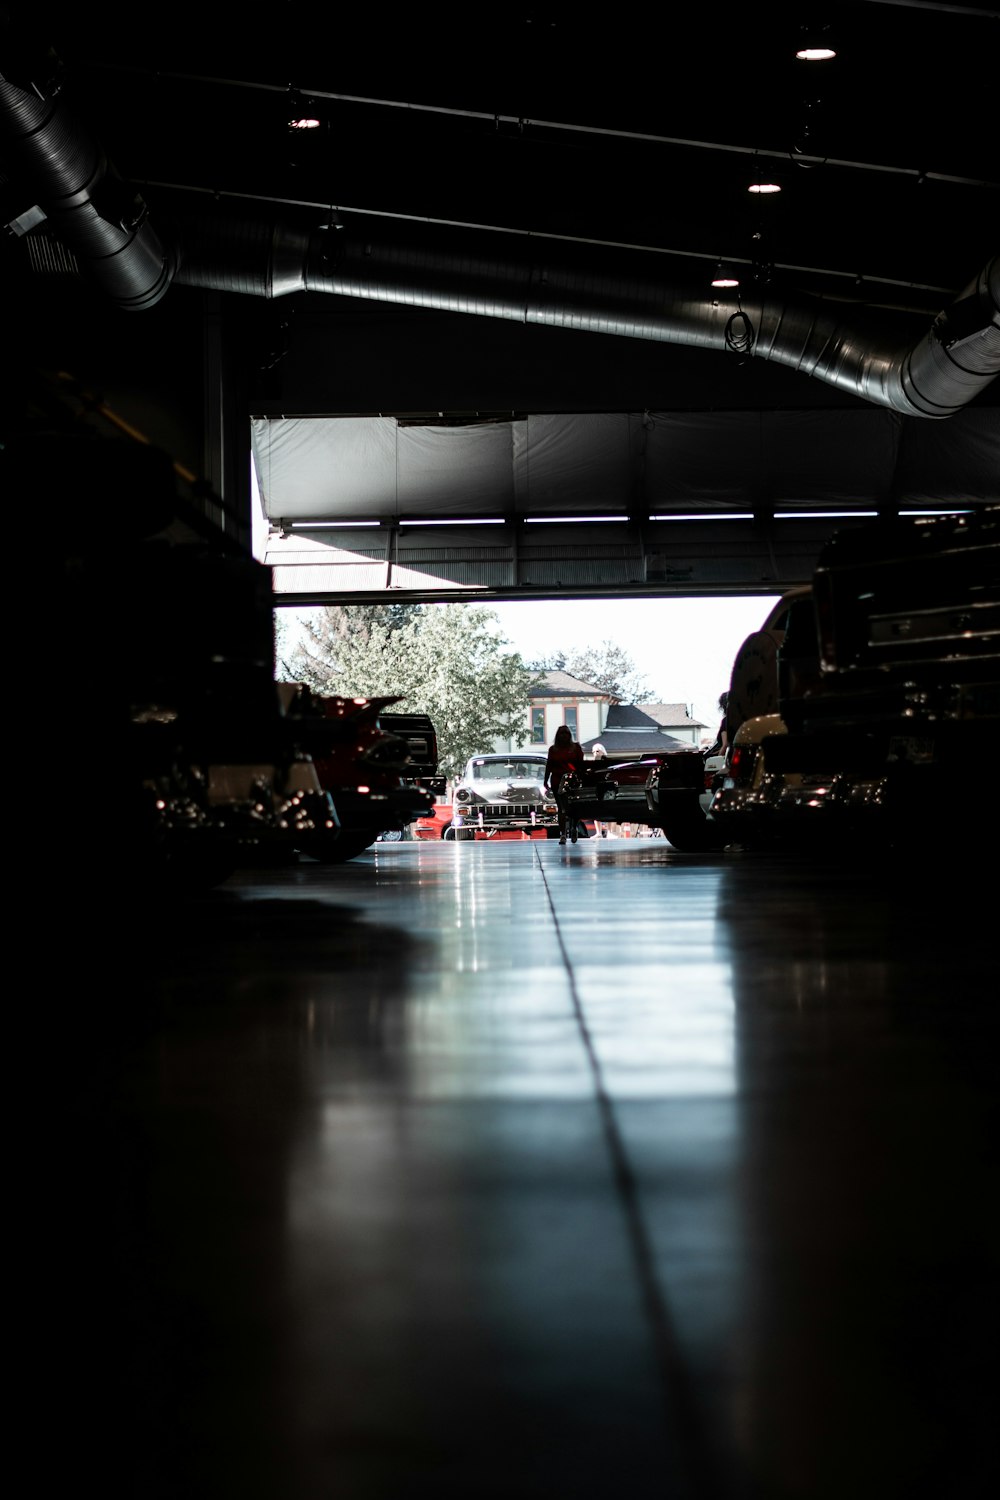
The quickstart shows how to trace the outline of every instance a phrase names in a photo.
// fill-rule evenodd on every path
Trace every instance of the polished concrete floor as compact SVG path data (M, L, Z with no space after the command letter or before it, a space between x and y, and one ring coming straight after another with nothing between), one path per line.
M23 980L34 1048L16 1062L40 1151L21 1198L28 1266L8 1290L29 1331L14 1368L36 1457L34 1491L144 1500L408 1500L408 1496L804 1500L984 1496L996 1483L995 938L990 899L931 846L902 865L742 853L682 857L660 839L552 844L385 844L339 868L307 863L237 874L216 890L172 902L94 890L43 947L43 977Z

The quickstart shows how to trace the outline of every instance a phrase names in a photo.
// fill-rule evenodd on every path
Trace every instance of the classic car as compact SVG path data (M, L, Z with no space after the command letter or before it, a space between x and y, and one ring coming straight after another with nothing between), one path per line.
M435 803L430 812L416 819L412 827L413 838L420 840L441 840L452 826L453 814L453 803L441 800Z
M340 826L310 832L299 841L300 852L323 862L338 863L352 858L376 842L383 830L402 829L431 811L435 802L431 793L410 779L410 757L406 740L381 728L378 719L387 707L400 700L398 696L367 698L317 694L301 683L281 684L286 717L300 749L310 756L323 789L330 793Z
M811 587L806 585L787 591L770 609L759 628L749 634L738 649L732 666L726 706L726 725L728 745L732 746L739 727L745 720L777 713L779 696L778 659L792 615L798 612L800 620L803 607L811 613Z
M567 785L571 809L578 819L610 822L643 824L662 831L670 843L681 852L696 852L721 847L721 839L709 821L708 810L717 773L717 764L709 764L701 750L693 746L683 746L642 758L612 762L605 760L589 761Z
M313 762L288 731L279 691L273 679L272 609L269 572L247 558L220 555L194 544L164 546L149 544L136 549L133 588L135 630L123 650L120 679L93 687L94 696L127 704L126 736L115 759L128 768L114 817L127 819L130 870L135 878L176 886L217 884L239 867L293 859L300 839L337 834L338 817L328 792L322 787Z
M438 773L439 755L437 734L432 719L427 714L379 711L378 724L382 730L403 740L407 748L407 759L402 772L405 784L423 789L435 796L442 796L446 791L447 779Z
M482 754L471 757L454 789L452 826L448 836L463 840L501 836L558 838L558 809L554 798L544 791L546 755L524 752Z
M739 842L854 840L893 846L946 830L952 839L975 840L997 826L994 800L980 797L976 819L969 819L964 784L975 753L1000 721L1000 507L988 506L977 513L885 520L837 533L821 552L811 587L795 597L775 657L776 711L749 718L734 737L724 784L711 803L711 819Z
M776 713L745 720L738 730L722 783L712 801L712 820L732 843L761 847L792 845L826 845L861 836L867 844L881 840L889 833L885 813L888 784L884 762L868 741L816 735L814 745L793 747L791 756L785 747L792 743L784 719Z

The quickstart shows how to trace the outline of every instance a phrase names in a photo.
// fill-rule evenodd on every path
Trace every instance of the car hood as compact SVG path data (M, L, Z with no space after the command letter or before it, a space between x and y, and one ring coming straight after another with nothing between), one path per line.
M474 783L466 784L472 793L487 800L498 798L530 798L539 797L542 792L542 780L540 776L537 781L520 781L515 783L504 779L477 779Z

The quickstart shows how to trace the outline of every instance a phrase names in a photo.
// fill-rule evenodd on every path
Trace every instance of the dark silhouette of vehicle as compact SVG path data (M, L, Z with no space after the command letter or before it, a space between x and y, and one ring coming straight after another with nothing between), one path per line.
M796 593L774 655L773 705L762 715L747 718L734 736L723 786L712 802L711 819L741 843L865 840L896 847L938 833L965 842L982 839L997 828L996 799L989 793L968 793L968 768L1000 726L1000 505L962 514L887 519L838 532L821 551L811 588Z
M287 719L298 746L310 756L323 790L329 793L337 814L338 827L311 831L297 844L300 852L323 862L342 863L369 848L385 830L403 830L434 807L434 798L412 774L413 764L406 739L383 728L380 720L388 707L399 701L398 695L367 698L317 694L301 683L281 686Z

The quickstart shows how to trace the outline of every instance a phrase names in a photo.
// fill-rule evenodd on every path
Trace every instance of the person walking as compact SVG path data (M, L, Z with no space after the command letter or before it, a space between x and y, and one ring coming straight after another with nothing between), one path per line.
M581 772L584 764L584 755L581 745L573 739L571 729L563 723L556 731L553 742L548 749L544 778L544 790L554 796L558 807L559 843L565 845L568 825L570 821L565 793L561 790L568 774ZM572 819L571 842L577 843L577 823Z
M725 691L719 696L718 705L722 717L714 743L704 752L706 758L717 755L724 755L728 747L728 738L727 725L729 692Z

